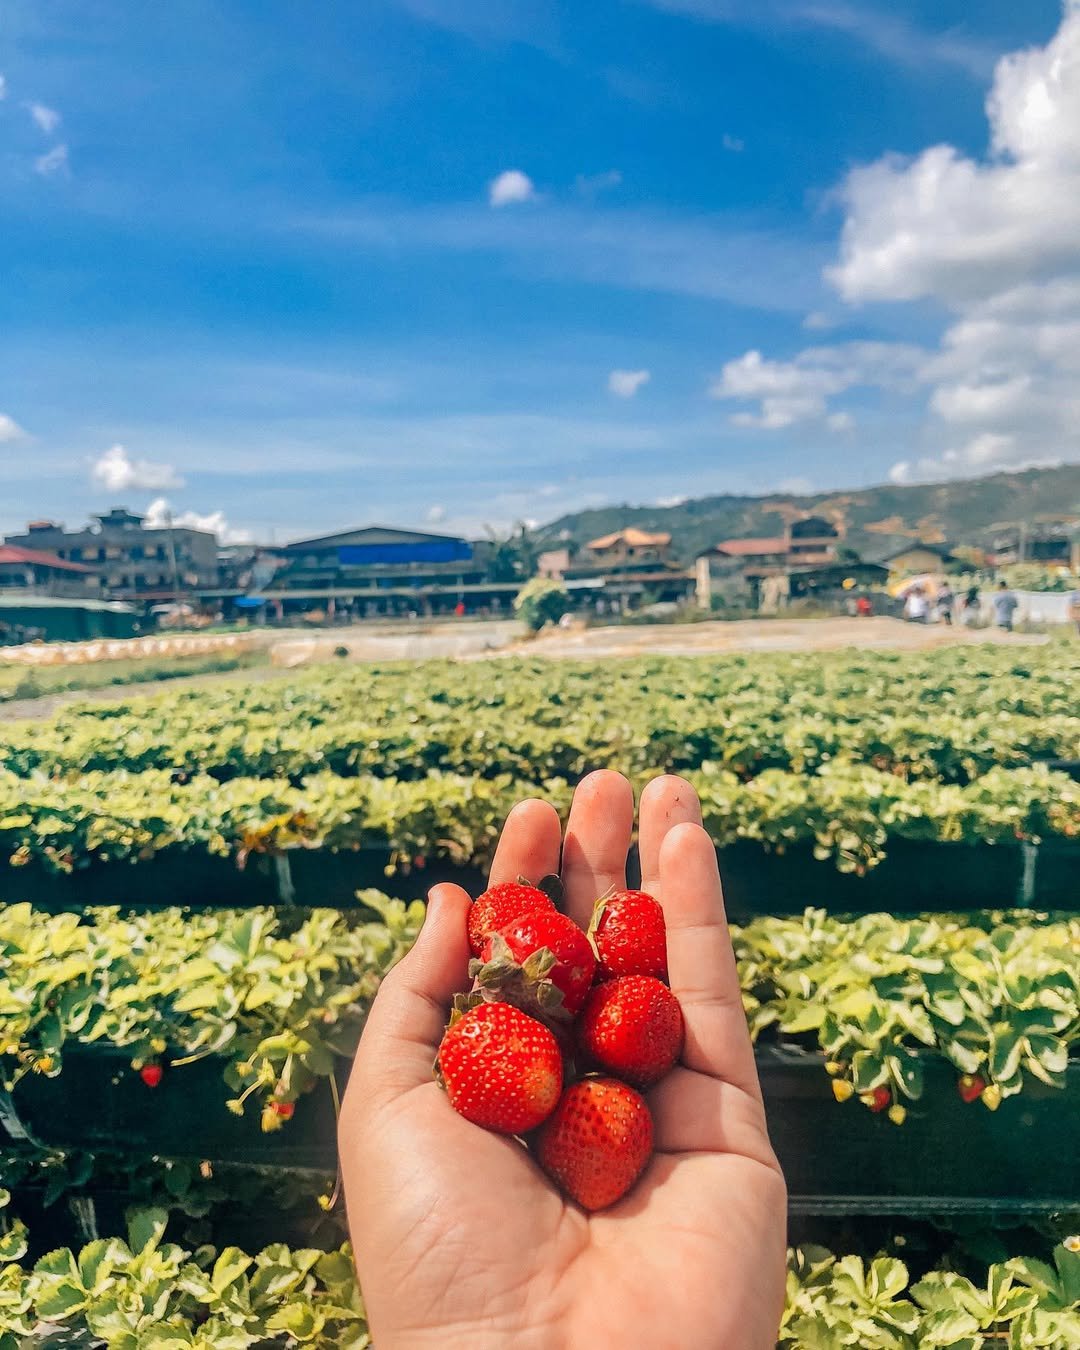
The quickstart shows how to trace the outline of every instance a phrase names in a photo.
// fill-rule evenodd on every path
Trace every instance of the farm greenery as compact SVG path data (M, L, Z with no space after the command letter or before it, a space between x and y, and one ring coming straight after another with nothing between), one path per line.
M658 770L680 771L696 784L716 843L752 840L774 849L808 843L844 871L862 872L882 860L890 838L973 843L1080 836L1080 786L1038 761L1080 758L1080 720L1068 688L1080 675L1075 643L1023 651L959 649L930 656L850 653L559 665L517 661L321 669L245 689L183 690L137 704L91 705L66 711L52 721L0 732L0 858L64 872L97 861L146 859L165 850L188 849L238 857L293 848L389 848L392 869L429 856L482 865L489 860L503 816L522 794L542 794L565 807L575 782L595 766L618 766L640 784Z
M112 909L46 916L22 904L0 909L0 1075L9 1089L29 1071L53 1077L62 1071L65 1048L73 1042L124 1047L135 1069L167 1059L174 1063L222 1055L230 1109L241 1113L247 1100L263 1105L263 1128L276 1129L284 1120L271 1105L294 1102L354 1053L367 1009L383 975L413 943L424 909L368 891L360 898L381 920L362 923L337 911L317 910L291 928L271 909L194 914L175 909L123 919Z
M220 1055L224 1069L223 1102L235 1111L261 1104L264 1129L278 1129L284 1122L272 1105L292 1102L347 1063L356 1046L367 1008L385 971L408 949L419 928L424 908L363 891L359 900L381 918L363 923L360 915L318 909L289 924L273 909L193 913L173 909L124 918L109 908L49 916L21 904L0 909L0 1074L9 1086L29 1072L58 1075L71 1043L123 1047L134 1068L162 1060L181 1073L184 1061ZM762 918L733 931L747 1016L754 1038L818 1052L837 1082L850 1082L856 1094L886 1084L897 1098L916 1099L922 1091L921 1053L942 1056L961 1074L982 1076L988 1089L983 1105L994 1106L1033 1079L1063 1087L1068 1061L1080 1038L1080 919L1051 921L1028 915L984 916L981 922L935 917L899 920L879 913L846 922L811 909L800 919Z
M98 1238L77 1252L63 1247L25 1265L25 1231L14 1223L0 1245L0 1350L17 1350L22 1344L82 1343L71 1338L91 1337L108 1350L161 1350L177 1346L198 1350L245 1350L249 1347L336 1347L364 1350L371 1342L349 1246L328 1252L272 1244L253 1256L236 1247L187 1249L166 1240L166 1212L152 1209L131 1213L126 1238ZM826 1350L853 1345L866 1350L912 1350L919 1345L975 1350L988 1343L1067 1350L1080 1336L1080 1241L1069 1239L1053 1248L1050 1262L1021 1256L990 1266L974 1280L950 1268L934 1269L915 1281L902 1261L892 1258L837 1257L818 1246L789 1251L786 1299L779 1344L785 1350Z
M236 779L223 784L204 775L179 784L164 770L87 772L74 781L0 775L0 856L17 866L32 862L60 873L103 860L138 862L170 849L202 850L243 860L251 853L278 853L296 847L333 849L389 848L390 870L407 869L414 859L440 857L457 864L489 862L505 815L523 794L540 793L565 810L573 788L563 779L536 784L508 778L488 779L438 773L412 780L313 774L298 788L281 779ZM865 871L884 858L889 838L968 843L1007 843L1050 836L1080 837L1080 784L1043 768L991 770L965 787L920 780L911 782L866 766L835 762L813 776L768 769L745 783L729 771L709 766L687 775L701 796L705 823L718 846L748 839L778 850L800 843L812 844L819 859L833 859L841 871Z
M931 654L852 653L745 655L716 658L655 658L643 661L560 663L513 660L313 669L270 683L176 691L137 703L72 707L49 722L5 727L0 735L0 767L22 777L35 773L62 778L91 771L160 769L178 777L285 778L295 786L316 772L410 780L439 772L533 783L577 778L594 767L613 766L633 776L652 772L726 768L744 780L768 768L811 774L837 758L864 763L900 777L964 784L995 767L1025 767L1038 760L1080 758L1080 717L1069 691L1080 678L1080 656L1074 644L1060 643L1021 652L965 647Z

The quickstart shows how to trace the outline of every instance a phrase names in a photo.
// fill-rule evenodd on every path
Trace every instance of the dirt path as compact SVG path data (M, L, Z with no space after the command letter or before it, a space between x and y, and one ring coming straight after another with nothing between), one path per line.
M1049 640L1040 634L1008 634L995 630L914 624L886 617L838 618L792 620L772 619L624 627L560 630L541 636L528 647L529 654L555 658L570 657L630 656L644 654L691 655L743 651L822 651L852 647L883 650L922 650L953 645L1041 645Z

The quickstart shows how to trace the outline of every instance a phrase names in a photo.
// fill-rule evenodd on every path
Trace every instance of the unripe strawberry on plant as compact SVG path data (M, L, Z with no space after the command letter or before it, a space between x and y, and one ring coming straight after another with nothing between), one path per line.
M539 911L555 912L555 904L545 892L523 881L505 883L489 888L473 901L468 913L468 931L470 950L474 956L479 956L487 938L527 914Z
M662 908L657 900L646 892L635 890L622 890L597 901L590 924L589 934L597 954L597 982L604 981L623 975L649 975L666 981L668 977L665 921Z
M684 1034L683 1016L677 999L663 982L652 976L628 974L595 986L586 1001L577 1024L578 1043L585 1060L639 1088L653 1084L670 1071L681 1053Z
M644 1099L634 1089L614 1079L587 1077L568 1086L552 1115L540 1131L534 1146L541 1166L566 1194L587 1210L596 1211L612 1205L630 1190L648 1163L653 1143L652 1119Z
M562 1087L563 1067L559 1046L550 1029L510 1004L490 1002L477 1005L465 1013L454 1016L443 1037L436 1060L436 1075L447 1093L451 1106L467 1119L484 1128L506 1134L523 1134L541 1124L555 1108Z
M1000 1105L1002 1100L1002 1094L1000 1089L997 1084L992 1083L984 1087L981 1094L981 1101L990 1111L996 1111Z
M834 1097L838 1103L842 1103L850 1099L854 1094L854 1087L850 1080L838 1078L831 1079L831 1086Z
M486 997L496 997L516 1004L531 1013L574 1015L579 1011L591 987L596 964L595 955L584 932L571 919L553 909L532 912L518 919L487 939L478 960L469 969Z
M958 1080L958 1092L963 1101L969 1104L979 1099L986 1088L986 1080L980 1075L963 1074Z

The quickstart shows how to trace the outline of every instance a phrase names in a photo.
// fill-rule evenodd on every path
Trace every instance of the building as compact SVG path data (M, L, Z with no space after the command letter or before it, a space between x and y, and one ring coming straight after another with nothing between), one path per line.
M78 598L93 595L94 575L89 567L63 559L53 552L0 544L0 592L7 594L16 592L46 596Z
M919 541L907 546L881 560L882 565L894 573L903 573L916 574L941 571L954 566L961 561L944 545Z
M823 517L809 516L790 523L782 534L777 536L729 539L699 553L695 559L695 586L699 606L710 609L714 602L757 606L763 581L771 577L786 576L839 565L839 530Z
M1022 562L1080 571L1080 520L1075 516L1042 517L1030 522L992 526L989 532L989 550L993 564L1000 567Z
M292 543L279 550L282 567L256 592L231 598L233 603L263 601L277 617L303 613L358 617L449 614L457 612L509 613L522 581L490 581L489 568L494 546L490 541L468 541L460 537L371 525ZM227 605L231 597L219 597Z
M582 560L593 565L607 569L670 563L671 547L671 534L666 532L648 532L631 526L593 540L585 545L582 551Z
M62 560L88 568L94 593L103 598L149 603L173 600L217 581L217 540L212 533L181 526L145 526L143 517L120 507L92 517L93 523L82 530L68 531L63 525L44 520L30 522L24 535L9 536L6 543L12 545L50 553Z
M538 574L560 580L578 608L626 610L650 603L682 603L693 593L693 578L687 569L673 559L671 534L664 532L650 532L630 527L589 541L576 553L565 547L543 553L538 560Z

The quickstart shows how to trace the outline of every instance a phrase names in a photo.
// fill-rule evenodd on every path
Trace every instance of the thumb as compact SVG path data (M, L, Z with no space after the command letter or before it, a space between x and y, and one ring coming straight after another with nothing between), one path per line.
M471 900L465 891L456 885L444 884L431 889L424 923L413 949L386 975L370 1010L351 1078L361 1078L365 1095L395 1095L431 1080L434 1057L445 1027L454 994L468 988L469 947L467 933L467 916Z

